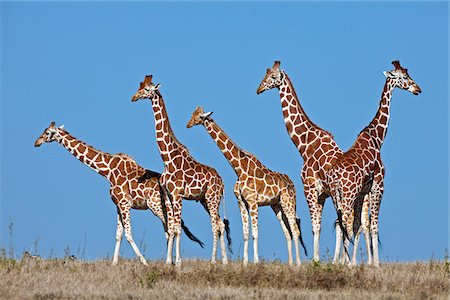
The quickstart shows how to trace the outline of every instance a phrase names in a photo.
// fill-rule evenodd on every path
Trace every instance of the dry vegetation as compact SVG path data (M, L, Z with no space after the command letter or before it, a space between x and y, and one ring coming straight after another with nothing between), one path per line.
M449 262L433 261L402 264L398 263L383 264L380 269L373 268L361 265L353 268L328 264L315 264L306 262L300 267L292 267L276 262L267 262L245 268L237 261L227 266L213 265L206 261L194 260L185 260L181 268L166 266L160 261L150 262L147 268L135 260L121 260L117 266L112 266L110 261L83 262L60 259L40 259L24 258L19 261L4 257L0 259L0 299L171 299L175 298L192 299L253 299L257 298L310 299L350 298L393 299L399 298L410 299L448 299L450 270Z

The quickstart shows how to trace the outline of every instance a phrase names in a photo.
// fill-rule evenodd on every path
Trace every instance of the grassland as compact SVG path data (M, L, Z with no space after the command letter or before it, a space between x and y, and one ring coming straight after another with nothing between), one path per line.
M243 267L238 261L226 266L220 264L212 265L208 261L197 260L185 260L181 268L164 265L162 261L150 261L148 267L141 265L137 260L121 260L116 267L106 260L93 262L75 261L68 259L43 259L23 258L19 260L8 258L0 258L0 299L183 299L350 299L428 299L449 299L450 263L431 260L427 262L383 264L380 269L365 266L349 267L305 262L301 267L292 267L276 262L269 262Z

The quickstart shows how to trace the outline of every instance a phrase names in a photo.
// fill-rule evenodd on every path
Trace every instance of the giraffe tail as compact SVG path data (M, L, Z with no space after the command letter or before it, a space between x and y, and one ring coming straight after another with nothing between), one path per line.
M343 234L344 239L347 239L352 242L352 241L349 237L348 233L345 226L343 225L342 216L342 212L339 208L337 212L338 217L336 221L338 225L341 229Z
M204 243L195 236L184 223L184 221L182 218L181 222L181 226L184 232L188 238L197 243L203 248L204 248Z
M232 242L230 234L230 229L229 220L225 218L224 217L224 221L226 236L228 244L228 248L231 253L232 255L233 253L232 246Z
M296 221L299 231L300 235L299 233L299 239L302 246L304 250L305 255L308 256L308 253L304 242L302 237L301 226L301 222L300 218L296 217Z
M223 222L225 227L226 236L228 244L228 248L231 254L233 254L232 245L232 241L230 233L230 225L229 221L226 216L225 197L225 189L224 187L222 199L223 203L223 212L224 218Z

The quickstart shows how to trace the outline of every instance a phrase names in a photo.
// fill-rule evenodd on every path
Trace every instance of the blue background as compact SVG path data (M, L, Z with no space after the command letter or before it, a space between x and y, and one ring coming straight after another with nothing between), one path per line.
M418 96L397 89L394 94L391 119L382 155L386 168L385 192L380 212L381 258L385 261L407 261L443 257L449 241L448 170L449 155L448 108L448 2L344 3L325 2L319 3L164 3L158 2L108 3L20 3L2 2L1 6L1 106L1 247L10 248L9 223L13 224L13 246L16 254L36 248L40 254L62 256L67 246L73 254L89 259L111 257L115 243L116 209L109 197L107 181L82 164L56 143L34 148L32 144L52 120L64 125L73 135L106 152L124 152L132 156L144 167L162 172L163 165L155 142L153 114L149 102L130 103L130 99L145 74L154 74L154 82L160 82L174 132L196 159L217 169L225 181L227 206L234 242L235 258L242 257L242 227L237 203L232 191L236 175L203 127L184 127L198 104L215 113L214 118L238 145L257 156L268 168L289 174L297 186L299 216L308 250L312 253L311 223L299 174L303 162L287 133L282 117L278 93L274 90L256 96L256 88L275 59L282 60L282 67L290 76L306 112L315 123L332 132L341 149L348 150L361 129L368 124L375 114L385 79L381 71L392 69L391 61L398 58L424 92ZM132 212L133 235L148 259L164 258L165 242L160 223L150 212ZM209 218L198 202L184 201L183 216L187 224L208 245L204 250L184 237L182 241L182 257L209 259L212 241ZM265 259L287 259L283 233L269 206L260 209L260 256ZM321 242L321 256L334 249L333 222L336 214L329 198L324 209ZM124 238L121 254L127 257L135 256Z

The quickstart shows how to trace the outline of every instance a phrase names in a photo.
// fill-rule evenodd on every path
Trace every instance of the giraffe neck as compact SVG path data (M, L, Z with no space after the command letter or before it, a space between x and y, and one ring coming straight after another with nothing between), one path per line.
M110 170L108 164L112 156L112 155L98 150L93 147L88 145L82 141L77 139L71 135L66 131L62 129L58 128L56 139L59 143L78 159L85 164L101 175L105 177L109 178Z
M313 141L308 138L309 137L308 132L312 131L316 131L320 128L312 122L306 114L299 101L292 83L286 73L282 70L283 74L282 84L279 86L280 102L281 100L282 111L286 127L291 139L296 146L304 160L307 156L306 150Z
M163 161L165 164L170 162L175 154L180 152L185 148L176 138L171 127L164 102L162 97L158 92L152 100L152 106L154 113L155 127L157 144Z
M203 124L206 129L215 142L218 146L224 155L239 177L244 171L241 165L241 161L248 158L248 154L237 146L226 134L211 118L206 118Z
M391 100L392 94L395 88L395 83L393 79L387 78L386 82L384 86L381 98L377 112L375 116L368 126L365 128L371 136L377 148L380 149L384 141L385 137L387 133L390 116L390 110Z

